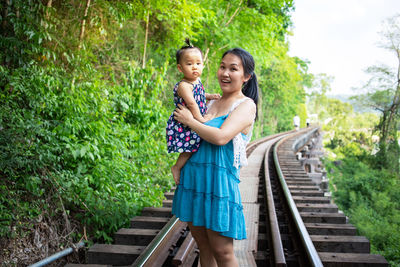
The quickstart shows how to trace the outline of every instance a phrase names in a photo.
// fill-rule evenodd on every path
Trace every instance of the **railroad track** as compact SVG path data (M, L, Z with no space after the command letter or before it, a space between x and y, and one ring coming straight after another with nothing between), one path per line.
M249 248L244 257L239 259L240 266L389 266L383 256L370 254L370 243L365 237L357 236L355 227L346 223L346 218L308 175L295 153L310 144L310 140L318 133L318 129L305 129L298 132L289 132L267 137L251 143L246 150L249 157L255 151L266 156L256 157L259 163L250 165L259 176L256 208L259 207L257 222L246 222L246 224L256 225L258 229L252 230L247 242L252 242L254 245L244 245ZM115 244L96 244L89 248L87 255L88 264L115 266L198 266L198 251L186 223L179 221L176 217L171 215L173 192L167 192L162 207L144 208L142 214L132 219L130 228L124 228L115 233ZM67 264L66 267L91 266L83 264Z

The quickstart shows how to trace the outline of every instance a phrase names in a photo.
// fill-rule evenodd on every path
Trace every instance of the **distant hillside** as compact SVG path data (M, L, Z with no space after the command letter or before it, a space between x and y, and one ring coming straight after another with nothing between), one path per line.
M367 113L365 112L372 113L378 113L377 111L371 108L360 107L355 101L350 99L351 95L352 96L354 95L344 94L334 94L330 95L327 95L327 97L337 99L343 102L348 103L352 105L355 112L362 113Z

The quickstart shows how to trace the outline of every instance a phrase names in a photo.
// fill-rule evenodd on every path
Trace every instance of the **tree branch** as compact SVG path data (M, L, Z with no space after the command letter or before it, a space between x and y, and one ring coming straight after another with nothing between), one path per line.
M91 0L87 0L83 19L81 23L81 27L79 39L79 44L78 49L81 49L83 39L85 30L86 18L87 17L90 4Z
M226 28L231 22L236 15L239 11L241 9L241 5L243 1L244 0L241 0L239 4L239 6L235 11L228 21L225 25Z

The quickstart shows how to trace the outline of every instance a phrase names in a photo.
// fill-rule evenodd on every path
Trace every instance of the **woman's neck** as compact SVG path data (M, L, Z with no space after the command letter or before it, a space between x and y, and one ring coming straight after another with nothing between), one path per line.
M243 91L238 91L230 93L223 92L220 100L227 101L229 101L243 98L244 97L245 97L243 93L241 92Z
M227 114L231 108L234 102L245 97L243 93L240 91L238 92L229 93L223 92L223 93L220 99L216 101L208 111L208 114L212 116L209 118L213 118L221 116Z

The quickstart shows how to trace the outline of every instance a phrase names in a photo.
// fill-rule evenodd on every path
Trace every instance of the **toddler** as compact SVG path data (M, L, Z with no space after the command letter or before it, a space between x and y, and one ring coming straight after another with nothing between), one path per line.
M178 104L185 105L190 111L195 119L203 123L207 121L204 117L207 110L206 104L206 100L219 99L219 94L206 94L200 79L204 65L203 64L203 56L200 49L191 45L189 39L185 39L186 45L180 48L176 53L177 69L183 74L183 78L175 85L173 91L175 108ZM190 157L192 153L198 150L201 140L199 136L189 128L176 121L172 113L168 120L166 130L168 153L178 152L180 154L175 164L171 169L175 183L179 185L180 171Z

